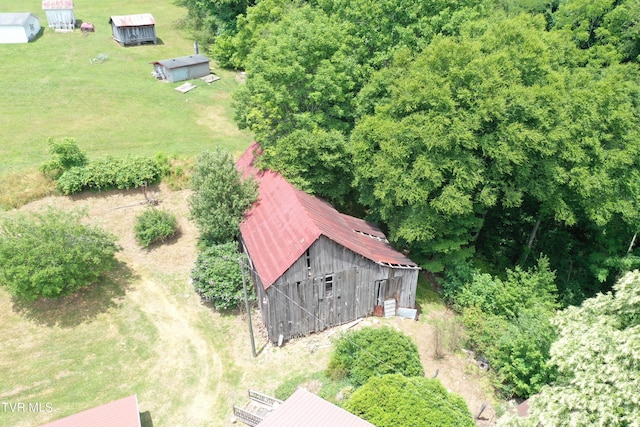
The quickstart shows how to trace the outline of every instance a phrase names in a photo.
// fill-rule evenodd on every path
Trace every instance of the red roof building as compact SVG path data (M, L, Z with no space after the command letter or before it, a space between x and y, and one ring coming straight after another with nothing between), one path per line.
M253 176L259 184L259 198L240 226L242 244L249 257L265 325L272 341L303 335L354 320L373 313L375 306L382 306L385 299L396 299L396 306L413 308L415 304L415 292L419 267L411 260L391 246L384 235L375 225L360 219L340 213L327 202L297 189L277 173L269 170L260 171L254 165L261 148L256 142L238 159L237 166L245 178Z
M111 16L109 20L112 28L112 35L114 40L123 46L128 45L139 45L145 43L157 43L156 29L155 28L156 22L153 16L147 12L142 14L136 14L120 16Z
M272 412L261 422L256 426L261 427L298 427L302 426L309 427L375 427L374 425L319 397L299 387L285 402Z
M127 397L66 417L41 426L42 427L77 427L81 426L100 427L141 427L140 416L136 394Z

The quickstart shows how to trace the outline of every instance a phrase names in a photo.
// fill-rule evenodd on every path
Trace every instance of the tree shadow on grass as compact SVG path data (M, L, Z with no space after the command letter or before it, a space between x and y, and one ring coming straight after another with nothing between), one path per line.
M52 327L72 328L82 323L91 321L99 314L119 306L131 284L137 277L134 273L125 263L118 261L114 269L103 277L100 282L88 286L69 296L55 299L42 298L35 301L27 301L14 297L12 298L13 310L20 315L40 325Z

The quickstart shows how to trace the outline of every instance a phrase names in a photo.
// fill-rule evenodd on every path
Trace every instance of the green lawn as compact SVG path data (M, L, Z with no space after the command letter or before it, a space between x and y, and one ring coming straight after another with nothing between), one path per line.
M154 154L160 151L181 156L192 156L202 150L220 146L236 154L248 146L252 138L250 134L238 130L231 118L230 94L238 86L233 73L211 67L223 78L209 86L198 81L198 87L185 95L173 89L180 84L157 82L151 75L151 61L192 54L193 44L185 30L179 29L179 23L187 10L174 6L173 1L75 0L76 19L95 24L96 33L83 36L79 30L72 33L56 33L49 29L40 0L2 0L2 11L30 11L39 16L45 32L36 41L26 44L0 44L0 74L4 83L0 101L0 176L12 172L22 172L42 163L48 156L45 139L49 137L74 137L91 158L107 155ZM111 39L109 16L150 12L156 20L156 32L161 42L157 45L122 47ZM92 64L90 60L100 54L108 55L108 59L100 64Z

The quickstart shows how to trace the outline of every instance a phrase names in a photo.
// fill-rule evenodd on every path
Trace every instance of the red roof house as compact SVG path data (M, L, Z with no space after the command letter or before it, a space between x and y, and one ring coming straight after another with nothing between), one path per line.
M238 159L237 166L245 178L253 175L259 184L259 198L240 226L242 244L249 257L263 319L270 339L274 342L312 333L374 313L375 306L383 306L385 300L394 299L397 307L413 308L419 267L411 260L391 246L382 232L373 224L339 212L325 201L297 189L279 174L269 170L258 170L254 165L261 148L256 142Z
M267 416L256 426L261 427L298 427L302 426L311 427L375 427L374 425L358 417L302 388L298 388L285 402Z
M76 427L80 426L101 427L141 427L140 416L136 394L121 399L63 418L41 426L42 427Z

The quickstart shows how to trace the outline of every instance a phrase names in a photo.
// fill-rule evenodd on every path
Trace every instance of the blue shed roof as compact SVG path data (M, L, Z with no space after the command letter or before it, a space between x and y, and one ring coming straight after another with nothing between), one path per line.
M193 55L175 58L157 61L152 62L152 64L159 64L163 66L168 69L178 68L205 63L209 63L210 59L200 54Z

